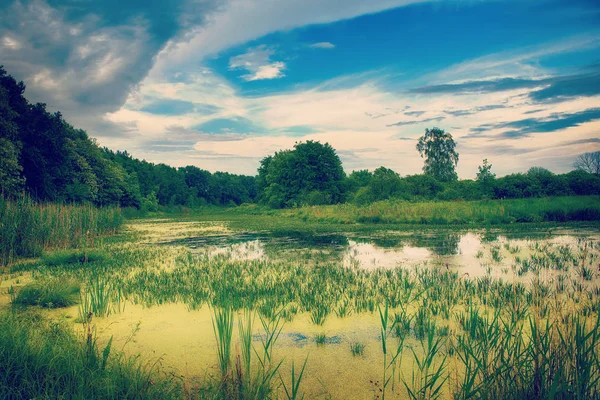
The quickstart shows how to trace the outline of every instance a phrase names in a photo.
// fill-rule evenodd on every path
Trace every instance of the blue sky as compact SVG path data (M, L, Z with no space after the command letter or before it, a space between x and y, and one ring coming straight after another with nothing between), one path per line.
M557 172L569 171L577 154L600 150L600 8L595 1L513 0L482 1L354 0L186 0L166 3L158 1L135 2L58 0L7 2L0 16L0 61L9 73L28 84L27 97L61 111L72 124L85 129L104 146L127 150L136 157L177 166L192 164L206 169L255 174L261 158L306 139L329 142L338 152L347 171L384 165L404 175L418 173L423 165L414 145L426 128L436 126L451 132L458 144L460 178L472 178L483 158L489 159L498 175L527 170L531 166L543 166Z

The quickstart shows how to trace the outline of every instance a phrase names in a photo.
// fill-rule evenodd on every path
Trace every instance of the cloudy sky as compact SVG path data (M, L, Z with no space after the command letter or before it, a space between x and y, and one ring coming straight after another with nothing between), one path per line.
M569 171L577 154L600 150L600 7L596 0L468 0L430 1L408 0L221 0L144 1L90 0L0 1L0 62L10 74L26 83L28 99L47 103L49 111L61 111L69 123L84 129L103 146L128 151L136 157L177 166L194 165L213 171L255 174L261 158L305 140L328 142L338 151L347 172L384 165L404 175L418 173L423 165L414 145L426 128L436 126L451 132L458 144L460 178L472 178L483 158L489 159L499 176L540 165L557 172Z

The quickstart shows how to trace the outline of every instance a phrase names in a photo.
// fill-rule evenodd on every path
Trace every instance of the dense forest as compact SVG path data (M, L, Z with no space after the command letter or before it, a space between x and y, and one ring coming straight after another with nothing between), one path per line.
M0 66L0 192L6 197L15 197L26 193L38 201L89 203L100 206L117 205L151 211L163 206L235 205L257 202L276 208L349 202L364 204L391 198L407 200L464 200L600 194L600 178L597 168L599 153L589 153L579 158L578 169L566 174L555 174L545 168L535 167L526 172L496 178L486 159L480 167L475 180L458 180L454 169L459 159L451 135L436 128L427 131L416 146L425 161L423 174L402 177L391 169L380 167L373 171L363 170L345 174L340 159L331 146L317 142L297 143L294 149L281 151L263 159L256 177L230 174L226 172L211 173L194 166L177 168L134 158L126 151L114 151L101 147L82 130L70 126L59 112L49 113L43 103L30 104L24 96L25 84L16 81ZM583 163L592 159L592 165Z

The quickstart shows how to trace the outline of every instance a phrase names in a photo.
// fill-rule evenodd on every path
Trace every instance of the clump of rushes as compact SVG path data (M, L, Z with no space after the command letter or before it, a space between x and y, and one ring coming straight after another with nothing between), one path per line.
M365 346L364 344L358 342L354 342L350 344L350 350L352 355L355 356L361 356L364 354Z
M428 322L425 337L419 339L421 350L418 354L412 347L411 350L414 360L414 365L410 385L404 380L403 381L408 394L411 399L415 400L436 399L441 397L442 393L442 388L448 377L445 373L445 369L447 356L445 354L440 361L436 363L437 354L441 351L443 337L436 337L435 333L436 331L435 323Z
M72 250L60 250L43 254L40 261L44 264L49 266L53 266L75 264L85 264L100 261L104 261L107 257L107 252L99 249L88 249L84 250L78 249Z
M315 335L315 341L317 345L323 345L326 343L327 339L326 334L322 333L319 333Z
M39 306L49 308L56 308L67 307L76 304L80 289L80 285L72 279L46 278L23 286L13 297L12 305L35 306Z
M231 360L231 346L233 329L234 315L233 311L231 307L219 308L213 308L212 321L215 338L217 342L217 350L220 372L224 383L230 372Z
M122 300L121 289L110 283L108 279L101 277L97 277L83 286L80 292L79 319L84 323L92 315L99 317L105 317L114 312L120 312L123 305Z
M386 390L390 382L394 377L394 371L396 366L396 362L401 355L404 348L404 337L399 337L398 343L396 349L389 352L389 358L388 355L388 342L389 330L393 329L393 324L389 327L389 306L386 300L383 311L380 305L379 310L381 327L381 332L380 330L382 346L383 358L382 400L385 400ZM392 373L388 375L390 369L392 369Z

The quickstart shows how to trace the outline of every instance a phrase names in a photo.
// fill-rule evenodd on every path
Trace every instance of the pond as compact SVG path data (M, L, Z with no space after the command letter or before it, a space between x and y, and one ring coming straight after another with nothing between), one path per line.
M530 347L529 328L531 321L555 321L545 329L562 329L559 334L572 335L570 317L589 316L599 309L600 235L594 227L583 229L529 226L525 229L434 229L349 231L315 232L303 230L249 231L232 228L226 221L139 220L128 225L124 241L106 245L107 259L79 267L73 265L41 267L34 273L5 278L0 289L36 280L74 276L83 281L82 301L99 292L111 303L106 314L95 313L92 321L100 347L111 341L114 348L150 363L159 362L163 370L180 378L186 388L197 388L220 378L216 334L213 325L216 310L233 307L232 360L237 363L241 345L240 327L244 324L247 309L254 320L251 341L259 355L271 323L280 331L273 350L273 361L282 364L272 383L280 398L286 398L280 382L290 383L292 361L297 369L308 359L301 391L308 398L355 399L381 398L384 362L380 310L388 303L390 312L386 343L393 349L401 343L404 349L389 373L393 376L385 397L402 399L407 397L406 387L417 388L424 383L416 362L428 353L428 331L439 344L432 368L442 366L445 379L440 392L443 398L452 398L461 387L465 366L461 361L473 346L490 346L489 342L475 340L482 328L509 329L519 341L504 343L519 349ZM69 308L45 311L54 317L73 321L75 331L82 333L80 305ZM524 357L522 371L531 370L537 360ZM477 347L479 354L492 354L499 349ZM256 357L252 368L260 368ZM486 359L489 364L500 358ZM499 368L493 363L486 368Z

